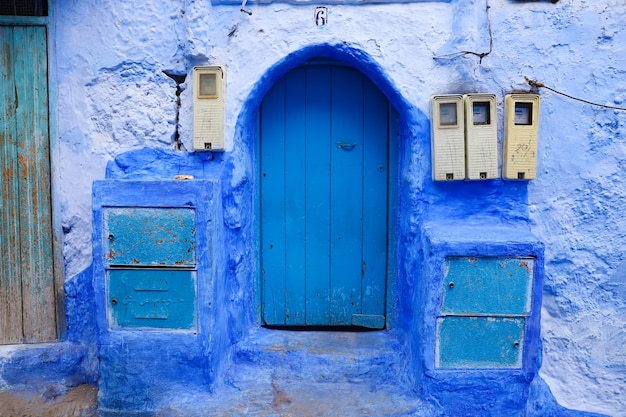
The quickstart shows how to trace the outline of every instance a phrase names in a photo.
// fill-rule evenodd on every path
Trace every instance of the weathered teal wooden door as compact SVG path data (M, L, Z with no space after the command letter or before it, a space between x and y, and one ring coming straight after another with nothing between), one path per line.
M293 70L275 84L262 103L260 118L260 198L261 294L263 320L266 325L309 326L360 326L383 329L385 322L385 302L387 267L388 100L362 73L348 67L310 65Z
M0 260L0 343L14 343L47 341L56 339L56 322L51 225L49 149L46 26L0 26L0 156L2 208L0 212L0 246L2 253Z

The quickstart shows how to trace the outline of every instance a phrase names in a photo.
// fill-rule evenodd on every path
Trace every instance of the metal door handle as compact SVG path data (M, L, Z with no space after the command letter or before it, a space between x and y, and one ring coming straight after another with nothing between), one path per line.
M338 142L337 144L338 148L348 151L352 150L356 147L356 143L352 143Z

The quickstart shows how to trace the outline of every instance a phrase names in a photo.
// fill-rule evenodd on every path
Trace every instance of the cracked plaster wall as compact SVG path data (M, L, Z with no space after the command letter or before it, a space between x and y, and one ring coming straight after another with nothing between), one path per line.
M314 5L247 4L252 16L241 13L238 6L214 6L207 0L126 1L62 0L56 1L55 61L58 91L58 146L53 153L55 208L64 228L65 279L71 279L91 265L91 182L104 178L106 164L121 153L145 147L175 149L177 111L182 152L191 151L192 107L190 72L193 65L222 64L228 68L226 134L227 150L236 149L235 122L252 88L269 68L288 54L312 44L343 43L364 51L379 63L404 99L429 114L429 97L434 94L478 91L498 94L500 122L503 95L515 89L528 89L524 75L578 97L616 106L626 106L626 13L622 0L537 1L489 0L489 15L482 0L355 6L330 4L328 24L321 28L314 25ZM527 208L533 232L545 242L545 284L542 316L543 364L540 372L562 406L626 417L626 326L625 221L622 215L626 199L624 127L626 112L602 109L567 99L542 89L538 178L529 184ZM489 48L487 15L493 31L493 51L480 62L476 56L455 54L461 51L485 52ZM177 83L163 72L188 76L182 85L180 110L177 104Z

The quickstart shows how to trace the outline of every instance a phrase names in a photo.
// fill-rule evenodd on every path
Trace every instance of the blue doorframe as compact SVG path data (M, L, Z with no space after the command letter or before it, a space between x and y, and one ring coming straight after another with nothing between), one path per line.
M389 251L395 232L397 161L397 114L386 98L371 81L353 68L342 65L329 66L327 62L297 68L278 80L265 97L260 110L259 177L260 257L260 279L262 322L269 325L357 326L380 328L385 327L386 289L389 277L395 277L395 251Z

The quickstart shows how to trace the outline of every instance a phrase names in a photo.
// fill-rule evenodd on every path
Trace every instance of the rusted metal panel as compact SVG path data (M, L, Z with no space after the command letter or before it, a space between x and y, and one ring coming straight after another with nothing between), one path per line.
M105 232L103 242L105 261L109 266L161 266L192 267L196 264L195 247L195 214L194 209L179 208L110 208L105 210L104 215Z
M47 73L47 46L45 26L0 26L3 52L1 93L3 137L1 142L3 159L2 164L2 197L4 205L2 240L3 262L2 268L3 308L10 310L10 317L5 320L11 330L0 335L0 343L33 342L42 342L56 339L56 309L55 305L51 223ZM17 310L21 318L16 318Z

